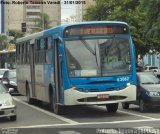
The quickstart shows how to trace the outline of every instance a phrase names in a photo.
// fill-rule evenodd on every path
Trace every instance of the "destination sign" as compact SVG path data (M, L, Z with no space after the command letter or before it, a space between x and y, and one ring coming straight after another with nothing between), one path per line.
M65 29L64 33L64 37L77 36L92 35L100 35L115 34L128 34L129 32L128 27L125 25L108 25L104 24L98 25L93 24L95 25L84 25L72 26Z

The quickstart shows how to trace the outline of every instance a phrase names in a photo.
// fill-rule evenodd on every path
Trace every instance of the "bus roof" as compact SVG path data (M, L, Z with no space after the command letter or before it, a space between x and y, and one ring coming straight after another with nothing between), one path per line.
M63 24L59 26L48 29L40 32L29 35L21 38L17 39L16 43L18 43L28 40L30 40L43 36L47 35L46 36L50 33L56 32L63 31L66 27L79 25L90 24L121 24L129 26L128 25L126 22L116 21L86 21L88 22L83 22L67 24Z

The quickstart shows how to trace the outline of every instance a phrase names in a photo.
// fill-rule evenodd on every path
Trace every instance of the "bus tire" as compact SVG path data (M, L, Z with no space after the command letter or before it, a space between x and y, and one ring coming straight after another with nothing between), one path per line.
M26 87L26 92L27 100L28 104L33 104L33 100L31 99L30 92L29 84L27 84Z
M55 103L56 101L55 92L52 87L51 89L50 87L50 108L54 113L58 115L62 115L63 113L63 106L59 105Z
M122 102L122 105L123 109L129 109L129 103L126 102Z
M107 104L106 107L108 112L111 113L115 113L117 111L118 107L118 103L114 103L112 104Z

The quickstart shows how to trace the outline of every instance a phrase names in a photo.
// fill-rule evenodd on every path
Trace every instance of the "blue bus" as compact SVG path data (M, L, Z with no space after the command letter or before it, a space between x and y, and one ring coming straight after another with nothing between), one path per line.
M18 89L20 93L27 96L28 103L33 103L35 99L47 102L56 114L62 114L65 106L82 105L105 105L108 112L116 112L118 108L118 103L132 101L136 100L136 77L135 54L134 47L128 25L124 22L101 21L93 22L84 22L80 23L63 25L53 28L18 39L16 44L17 80Z

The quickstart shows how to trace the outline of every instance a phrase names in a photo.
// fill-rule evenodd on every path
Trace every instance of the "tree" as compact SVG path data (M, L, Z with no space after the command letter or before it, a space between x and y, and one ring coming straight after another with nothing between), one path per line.
M24 36L24 33L16 31L17 30L10 30L9 32L9 36L15 37L9 42L15 44L16 43L16 39L20 38Z
M145 42L149 42L150 44L150 49L154 49L158 51L159 53L160 49L160 36L159 38L160 32L160 0L151 0L149 1L143 0L142 4L143 4L144 9L145 9L147 14L146 25L144 33Z
M39 18L35 19L35 28L33 28L32 33L35 32L41 31L47 29L51 28L50 25L51 22L49 18L48 14L44 13L40 13Z
M1 35L0 33L0 50L2 50L6 48L8 40L6 35Z
M146 32L146 36L148 36L158 38L160 34L160 0L151 0L149 1L143 0L143 4L146 10L147 14Z

